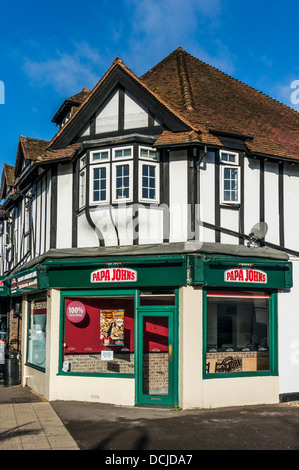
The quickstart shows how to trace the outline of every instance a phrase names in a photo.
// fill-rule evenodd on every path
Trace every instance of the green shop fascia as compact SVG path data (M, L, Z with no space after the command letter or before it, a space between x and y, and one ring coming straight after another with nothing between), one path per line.
M188 285L211 287L277 290L286 289L293 287L292 263L283 259L273 259L258 257L224 256L219 254L193 253L191 254L171 254L151 256L142 255L138 256L92 257L48 257L39 263L8 276L0 276L0 296L17 296L49 289L72 289L127 288L141 288L145 287L160 288L172 286L177 287Z
M178 405L179 288L185 286L202 289L203 304L198 310L203 318L203 379L232 375L277 375L277 294L280 289L286 291L292 287L292 264L284 253L276 252L267 257L268 251L263 249L249 250L244 249L235 250L234 255L223 253L211 253L206 250L186 252L179 248L176 252L150 253L134 250L129 254L121 251L104 256L95 255L93 250L82 250L81 256L74 250L49 253L33 265L1 280L0 295L19 296L28 295L28 298L46 298L46 293L53 289L61 290L61 344L59 374L87 375L71 371L66 364L63 347L64 342L65 300L103 297L116 299L131 295L134 300L133 310L135 339L135 370L131 373L137 380L136 403L151 403L153 392L144 389L141 378L144 368L142 361L145 330L140 324L147 319L153 323L155 318L159 328L163 328L165 318L168 326L169 382L172 388L172 393L154 392L155 399L161 400L159 404ZM173 294L173 302L159 303L159 296ZM141 300L143 293L148 294L148 304L142 304ZM222 363L229 356L230 364ZM155 298L155 302L150 303L151 295ZM249 253L259 254L249 257Z

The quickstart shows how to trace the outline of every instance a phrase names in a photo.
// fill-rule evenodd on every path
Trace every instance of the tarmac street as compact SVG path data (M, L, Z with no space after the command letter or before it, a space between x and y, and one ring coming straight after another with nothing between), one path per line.
M266 405L185 411L166 409L133 407L129 408L97 403L55 401L48 402L32 392L29 388L20 386L4 387L0 383L0 450L101 450L101 461L107 464L112 463L117 464L124 452L133 458L140 452L150 452L151 464L172 465L171 461L159 461L158 457L162 452L178 455L182 463L192 451L209 450L299 450L299 402L294 402Z

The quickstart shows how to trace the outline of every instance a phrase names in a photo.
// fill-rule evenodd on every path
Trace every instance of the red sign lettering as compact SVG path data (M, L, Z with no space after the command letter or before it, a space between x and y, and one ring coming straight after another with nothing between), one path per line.
M255 283L259 283L266 284L267 282L267 274L264 272L259 270L253 269L241 269L237 268L239 269L234 269L225 271L224 276L224 281L227 282L234 282Z
M91 273L91 283L104 282L137 282L137 272L131 269L123 268L104 268Z

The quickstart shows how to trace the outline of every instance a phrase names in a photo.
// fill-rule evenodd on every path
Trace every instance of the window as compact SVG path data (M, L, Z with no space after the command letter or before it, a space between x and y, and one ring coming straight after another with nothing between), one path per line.
M159 193L158 195L159 187L159 169L158 164L154 164L141 162L139 164L139 200L146 202L155 202L159 203Z
M24 233L25 235L29 234L29 224L30 212L29 201L27 201L25 202L24 211Z
M46 359L46 332L47 310L47 298L41 298L30 301L30 308L28 326L28 337L27 360L28 363L39 368L45 369Z
M120 165L116 167L116 198L119 199L128 199L129 197L129 165Z
M86 200L86 169L85 169L80 172L79 189L79 206L80 208L84 206L85 206Z
M221 203L235 204L240 203L240 168L238 167L221 166Z
M10 219L6 221L5 242L6 250L10 250L12 247L12 223L11 219Z
M270 371L270 347L271 343L270 332L270 296L267 292L241 291L230 292L207 290L206 336L206 373L213 373L220 374L226 372L247 372Z
M239 157L238 153L221 150L220 151L220 161L224 163L233 164L239 165L238 164Z
M81 158L80 159L80 170L86 166L86 155L85 155Z
M139 150L139 158L144 159L158 160L158 155L155 149L148 147L141 147L140 145Z
M128 296L124 297L118 296L112 297L69 297L64 299L65 319L63 349L64 355L62 363L62 372L66 373L85 374L134 374L134 296Z
M91 151L90 154L90 159L91 163L96 163L100 161L108 161L110 158L110 150L108 149L102 149L100 150Z
M105 203L109 202L109 176L110 170L109 165L97 165L91 167L91 203Z
M133 156L133 147L131 146L129 147L117 148L113 149L113 159L115 160L128 158L132 158Z
M113 202L132 201L132 197L133 193L132 188L132 162L127 162L129 163L115 164L113 166Z

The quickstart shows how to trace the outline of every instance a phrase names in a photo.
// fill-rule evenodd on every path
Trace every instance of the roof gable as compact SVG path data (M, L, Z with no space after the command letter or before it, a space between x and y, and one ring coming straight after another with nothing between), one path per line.
M91 91L87 88L83 88L82 91L70 97L64 101L58 110L55 114L52 120L52 122L56 123L57 124L61 124L63 120L66 116L69 113L73 114L78 107L86 100L89 95Z
M134 74L117 58L110 68L94 88L87 98L78 109L67 123L54 137L51 142L50 147L55 148L66 146L73 142L76 137L85 132L94 115L98 115L108 104L119 90L124 90L127 99L131 100L140 108L146 109L155 116L156 120L160 122L163 127L175 131L185 131L192 128L187 120L163 101L161 98L156 95ZM137 102L134 97L138 97Z
M4 162L2 175L1 179L0 192L0 200L6 197L7 190L12 187L13 187L15 182L14 173L15 168L12 166L5 163Z
M37 159L44 151L49 145L49 141L31 138L20 135L19 140L17 151L15 166L15 177L19 177L21 173L25 165L26 165L37 160Z

